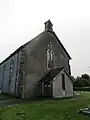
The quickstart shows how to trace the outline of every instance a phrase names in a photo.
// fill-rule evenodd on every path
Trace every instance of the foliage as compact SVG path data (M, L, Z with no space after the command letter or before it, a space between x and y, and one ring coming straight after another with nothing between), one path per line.
M90 86L90 76L87 74L81 74L83 75L79 76L76 78L73 77L74 79L73 83L74 87L85 87Z
M87 107L90 103L90 93L88 92L84 92L80 94L82 95L80 96L75 98L69 99L65 99L59 100L61 99L55 100L50 100L36 101L32 102L29 104L22 104L14 106L10 106L3 108L5 109L1 108L0 111L1 120L89 120L90 118L86 116L82 115L79 115L77 111L81 108L83 108Z
M73 87L74 91L90 91L90 87L74 87L74 89Z
M14 97L8 94L1 93L0 96L0 100L7 100L14 99Z

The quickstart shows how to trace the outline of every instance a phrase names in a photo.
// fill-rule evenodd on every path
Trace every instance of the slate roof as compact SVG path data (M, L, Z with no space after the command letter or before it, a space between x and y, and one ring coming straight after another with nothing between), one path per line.
M55 68L48 71L44 77L41 77L43 78L39 81L48 80L46 81L50 80L50 81L54 79L62 70L64 67L60 67L62 68Z
M52 81L62 70L68 75L72 82L73 82L73 78L71 76L64 67L60 67L62 68L55 68L47 71L47 72L42 78L40 81L44 81L44 80L48 81Z

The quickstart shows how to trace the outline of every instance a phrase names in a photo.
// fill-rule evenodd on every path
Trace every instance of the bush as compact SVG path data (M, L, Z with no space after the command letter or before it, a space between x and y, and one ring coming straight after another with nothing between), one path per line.
M83 75L79 76L76 78L72 77L74 78L73 81L73 86L76 87L89 87L90 85L90 76L87 74L81 74Z
M76 91L90 91L90 87L74 87L73 90Z

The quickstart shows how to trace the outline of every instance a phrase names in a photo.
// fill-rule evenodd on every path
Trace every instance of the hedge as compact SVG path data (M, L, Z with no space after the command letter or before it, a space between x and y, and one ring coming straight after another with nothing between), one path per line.
M74 87L73 90L76 91L90 91L90 87Z

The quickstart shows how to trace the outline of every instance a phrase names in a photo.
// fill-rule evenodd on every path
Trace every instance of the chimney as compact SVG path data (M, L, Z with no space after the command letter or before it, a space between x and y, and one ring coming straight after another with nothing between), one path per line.
M47 21L43 24L45 24L45 31L50 30L48 31L53 31L53 25L49 19L48 21Z

